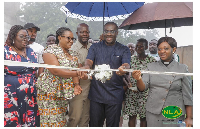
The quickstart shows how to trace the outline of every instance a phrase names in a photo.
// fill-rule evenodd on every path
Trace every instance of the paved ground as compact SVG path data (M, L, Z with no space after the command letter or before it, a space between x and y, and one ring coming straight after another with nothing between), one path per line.
M123 122L121 127L128 127L128 117L124 117ZM136 127L140 127L140 122L137 118L137 123ZM106 122L105 120L103 128L104 127L106 127ZM68 116L67 114L67 121L69 117Z
M123 120L122 128L123 127L128 127L128 120ZM137 124L136 127L140 127L140 122L141 121L137 120Z
M122 127L128 127L128 118L129 117L123 119L123 121L121 128ZM136 127L140 127L140 122L137 118L137 123ZM106 127L106 120L104 123L104 127Z

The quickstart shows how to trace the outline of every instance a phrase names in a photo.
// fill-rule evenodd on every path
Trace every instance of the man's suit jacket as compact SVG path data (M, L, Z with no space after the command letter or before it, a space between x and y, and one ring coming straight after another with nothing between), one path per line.
M172 105L180 107L182 111L183 116L186 112L185 109L185 105L193 105L192 94L191 78L190 76L178 75L174 75L154 74L144 74L142 77L143 81L145 84L145 89L149 88L149 93L146 105L146 110L152 113L156 114L160 114L163 108L167 106L172 106ZM156 62L149 63L147 66L147 70L152 71L168 72L172 72L187 73L188 71L187 66L173 60L167 67L160 61Z

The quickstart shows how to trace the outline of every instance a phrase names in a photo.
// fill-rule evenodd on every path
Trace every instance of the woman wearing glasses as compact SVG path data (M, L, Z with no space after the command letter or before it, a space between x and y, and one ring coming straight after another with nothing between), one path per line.
M68 105L68 100L66 99L70 99L77 95L81 93L82 89L79 84L78 72L76 71L71 71L66 69L46 68L43 73L41 73L37 81L37 93L38 97L37 98L40 114L40 126L44 127L45 126L58 127L67 126L66 123L67 123L66 118L66 113ZM79 56L73 51L69 50L75 40L73 36L73 34L70 29L65 27L60 27L56 32L56 44L53 44L46 47L43 54L43 59L45 64L61 66L77 68L78 66L78 58L75 56ZM84 73L81 74L86 76Z
M38 109L36 101L36 90L35 85L36 79L35 74L37 69L32 67L10 66L4 66L4 126L7 127L22 127L26 126L31 127L39 126L39 120ZM15 26L12 26L7 37L4 48L4 60L7 60L23 62L37 63L37 57L31 48L27 47L28 41L30 38L27 32L23 26L17 25L13 25Z

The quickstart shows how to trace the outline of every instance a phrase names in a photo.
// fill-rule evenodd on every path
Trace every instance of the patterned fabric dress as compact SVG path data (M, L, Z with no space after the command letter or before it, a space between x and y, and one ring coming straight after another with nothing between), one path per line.
M141 92L137 90L136 80L131 76L130 79L131 83L135 90L127 89L126 95L125 102L124 114L131 116L139 114L140 118L142 118L146 117L146 111L145 107L148 95L148 90ZM137 59L139 58L135 56L132 56L131 59L131 69L140 70L145 70L147 68L147 64L156 61L155 58L148 55L144 60Z
M35 73L37 69L35 68L30 67L12 66L5 66L4 69L4 126L7 127L32 127L39 126L39 113L37 104L36 99L36 91L35 84L36 80ZM8 60L24 62L37 63L37 57L36 55L31 48L27 48L26 50L27 58L23 58L25 57L19 55L10 47L6 45L5 47L4 45L4 60Z
M74 90L73 86L72 77L68 78L64 78L56 76L50 73L49 69L45 69L43 73L40 76L37 81L37 90L38 98L37 96L38 105L40 113L40 126L43 127L60 127L67 126L66 115L67 108L68 104L68 100L66 99L70 99L74 97ZM49 45L46 49L45 47L44 53L49 53L54 54L57 58L60 65L61 66L77 68L78 66L78 61L77 54L73 51L69 51L73 58L71 60L67 58L62 49L59 45L55 44L51 45Z

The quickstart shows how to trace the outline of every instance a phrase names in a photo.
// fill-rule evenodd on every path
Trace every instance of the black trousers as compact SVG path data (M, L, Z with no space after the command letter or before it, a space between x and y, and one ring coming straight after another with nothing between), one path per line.
M105 104L92 101L90 101L90 119L89 126L92 127L103 127L104 121L106 118L106 127L119 127L119 124L121 112L122 104Z

